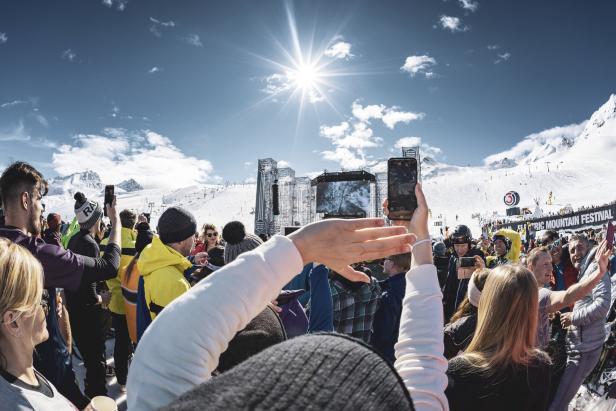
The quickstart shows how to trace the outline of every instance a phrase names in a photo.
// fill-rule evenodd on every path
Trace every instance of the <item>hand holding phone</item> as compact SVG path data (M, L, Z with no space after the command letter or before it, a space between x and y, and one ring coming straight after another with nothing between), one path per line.
M416 158L404 157L402 158L390 158L388 161L388 201L389 219L394 220L410 220L414 211L417 207L417 200L415 192L415 188L418 178L418 166Z
M104 203L103 207L104 211L104 216L107 216L107 210L106 206L109 205L107 204L112 205L114 197L114 185L107 185L105 186Z

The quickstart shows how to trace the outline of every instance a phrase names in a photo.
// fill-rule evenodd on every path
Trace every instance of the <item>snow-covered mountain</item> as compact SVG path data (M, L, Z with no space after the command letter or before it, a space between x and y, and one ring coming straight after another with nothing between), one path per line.
M616 95L612 95L588 120L581 123L552 128L526 137L509 150L486 157L483 166L459 166L442 163L429 156L421 158L422 176L433 219L449 226L464 223L478 231L479 221L476 217L489 218L505 214L504 195L511 190L517 191L521 198L520 206L534 210L539 206L544 212L557 211L563 208L605 204L616 199L614 176L616 165ZM172 191L160 189L142 189L135 180L129 179L117 185L119 206L141 212L151 210L154 223L166 206L179 205L193 211L199 223L212 222L220 226L234 219L243 221L249 231L253 229L256 188L255 184L189 186ZM51 180L50 196L46 200L48 210L58 211L69 219L73 216L73 193L78 190L102 202L103 186L98 175L90 170ZM386 164L379 164L373 172L386 171Z
M87 170L82 172L73 174L66 176L53 178L49 182L49 195L66 195L72 197L76 191L80 191L88 194L100 192L104 187L99 176L95 171Z
M131 178L130 179L120 182L120 183L116 185L125 192L131 192L143 190L143 186L142 186L135 180Z

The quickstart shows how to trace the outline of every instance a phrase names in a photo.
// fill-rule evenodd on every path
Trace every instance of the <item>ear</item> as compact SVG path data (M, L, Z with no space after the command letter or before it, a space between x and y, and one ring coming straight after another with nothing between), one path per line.
M23 209L27 211L29 208L31 204L31 200L30 195L26 192L22 192L20 195L20 205Z
M2 326L5 332L10 335L14 337L18 336L20 331L20 327L16 318L19 314L15 311L7 311L2 317Z

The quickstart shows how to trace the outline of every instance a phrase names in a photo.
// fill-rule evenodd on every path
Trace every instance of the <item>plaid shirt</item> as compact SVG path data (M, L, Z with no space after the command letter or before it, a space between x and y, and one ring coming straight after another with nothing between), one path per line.
M369 343L374 316L381 296L381 289L379 283L375 278L371 278L371 284L364 283L358 288L354 290L345 286L344 283L335 278L331 278L330 284L333 306L333 320L334 330L361 339L367 343Z

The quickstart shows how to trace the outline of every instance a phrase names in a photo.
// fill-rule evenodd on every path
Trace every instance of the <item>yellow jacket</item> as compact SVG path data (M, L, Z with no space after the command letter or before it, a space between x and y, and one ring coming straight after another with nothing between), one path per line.
M126 268L135 254L135 245L137 234L135 230L123 227L121 229L121 254L120 265L118 270L118 274L115 278L105 281L111 293L111 300L109 306L109 310L114 313L124 315L125 313L124 300L122 294L121 284L124 277ZM108 237L101 241L101 248L104 248L108 241Z
M145 297L148 308L153 320L158 313L175 299L190 289L190 285L186 280L184 276L184 271L192 266L190 261L172 248L162 243L159 237L155 235L151 243L141 253L137 263L138 269L144 279Z

